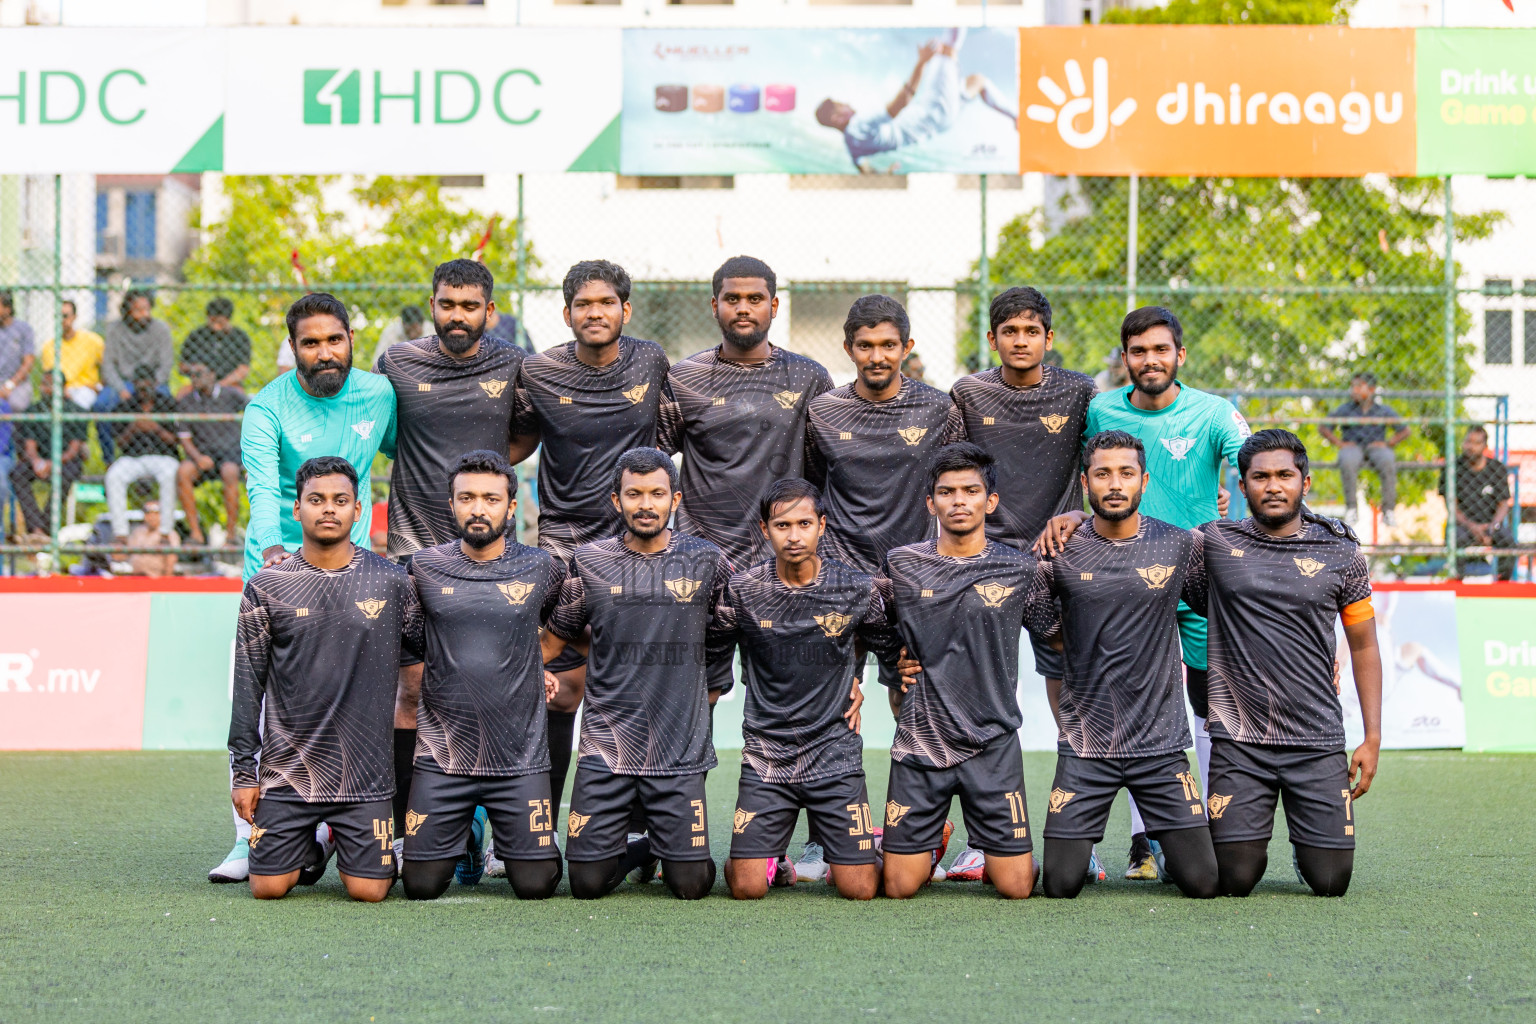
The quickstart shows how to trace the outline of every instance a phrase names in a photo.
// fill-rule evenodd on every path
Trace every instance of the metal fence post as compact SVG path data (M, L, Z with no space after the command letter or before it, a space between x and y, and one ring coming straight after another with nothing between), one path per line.
M1128 179L1127 252L1127 262L1126 283L1127 289L1126 306L1127 314L1137 307L1136 294L1138 280L1137 276L1139 256L1139 175L1132 173Z
M987 216L987 198L988 176L981 173L979 180L980 254L978 266L977 307L977 355L977 370L986 369L990 364L988 353L987 332L989 328L990 274Z
M1445 248L1443 289L1444 333L1443 346L1444 350L1445 494L1447 515L1446 532L1446 570L1449 577L1457 576L1457 544L1456 457L1458 446L1455 434L1456 412L1456 330L1457 278L1453 261L1454 217L1451 176L1447 175L1443 180Z
M49 544L51 571L56 574L61 570L60 532L61 528L62 439L63 389L62 348L63 335L62 320L62 174L54 176L53 274L52 293L54 305L53 367L51 371L50 432L50 449Z
M524 227L524 176L520 172L517 177L517 214L515 235L516 283L516 313L520 332L526 335L525 296L526 282L526 237Z

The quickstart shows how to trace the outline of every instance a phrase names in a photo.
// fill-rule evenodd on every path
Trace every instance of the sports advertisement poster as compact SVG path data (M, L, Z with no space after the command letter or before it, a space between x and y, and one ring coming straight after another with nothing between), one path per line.
M1499 29L1448 29L1418 32L1416 63L1419 118L1417 126L1418 172L1422 175L1461 173L1508 175L1536 172L1536 31Z
M1460 661L1467 712L1465 749L1483 751L1536 751L1536 616L1529 600L1517 598L1461 598L1459 625Z
M769 173L825 174L941 172L1014 174L1017 170L1017 32L1011 29L892 28L888 29L632 29L624 32L621 172L634 175Z
M1467 717L1463 697L1461 665L1458 651L1459 599L1453 590L1401 590L1376 588L1372 598L1382 669L1382 749L1461 748L1467 734ZM1336 626L1345 730L1350 750L1364 738L1364 728L1348 650L1341 626Z

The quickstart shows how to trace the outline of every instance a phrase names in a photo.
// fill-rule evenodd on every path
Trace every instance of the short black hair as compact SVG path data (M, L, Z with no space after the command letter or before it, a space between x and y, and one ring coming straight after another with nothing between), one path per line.
M1254 432L1244 441L1237 455L1237 463L1240 477L1245 477L1253 458L1260 453L1274 451L1288 451L1292 453L1297 470L1304 476L1308 473L1309 461L1307 448L1297 435L1285 429L1269 428Z
M756 258L742 255L728 259L715 271L712 281L712 298L718 298L726 279L764 279L771 299L776 295L776 276L771 268L764 262Z
M569 268L562 283L565 308L570 308L577 291L585 284L591 282L602 282L611 286L621 302L629 302L632 284L630 276L624 268L605 259L578 261Z
M205 305L205 315L209 317L218 316L228 318L233 316L234 304L229 298L220 296L212 299Z
M450 499L452 494L457 477L462 474L502 475L506 478L509 500L514 499L517 493L517 482L516 473L505 457L494 451L481 449L463 453L459 456L450 472L449 483Z
M789 477L773 482L760 500L760 519L764 524L770 521L776 509L793 505L804 499L810 498L816 516L820 517L824 515L823 497L820 489L808 480L798 477Z
M15 306L13 293L9 290L0 290L0 305L14 312Z
M850 307L843 326L845 344L852 345L856 332L862 328L872 328L887 322L896 328L903 344L910 340L910 321L907 313L901 303L891 296L883 294L870 294L856 299Z
M461 287L477 285L482 288L486 302L492 301L494 290L494 277L485 265L477 261L466 259L454 259L438 265L434 271L432 281L432 294L435 295L440 285L446 284L453 287Z
M403 306L400 312L400 319L403 324L414 324L419 325L425 322L425 316L421 309L414 305Z
M1092 456L1096 451L1129 449L1137 453L1138 463L1143 472L1147 471L1145 448L1142 441L1134 435L1122 430L1106 430L1094 435L1085 444L1082 456L1082 466L1085 473L1090 467Z
M1482 423L1473 423L1466 428L1464 436L1476 433L1481 434L1486 441L1490 435L1487 429Z
M78 308L74 300L68 299L63 299L60 304L61 308L66 305L70 307L71 311L78 314Z
M1378 385L1378 380L1375 374L1369 371L1359 371L1352 375L1351 382L1358 381L1365 383L1374 388Z
M132 305L135 301L142 298L153 308L154 302L154 297L149 291L141 289L131 289L124 294L119 307L120 317L127 318Z
M670 457L655 447L637 447L625 451L618 459L614 470L612 491L615 495L621 492L623 475L627 472L637 475L647 475L665 468L668 475L670 489L675 493L678 488L678 473L677 468Z
M350 322L346 307L339 299L329 293L311 292L294 302L285 314L289 341L296 340L297 326L301 321L313 316L328 315L335 317L340 321L344 329L350 331Z
M1052 328L1052 310L1050 304L1043 294L1035 288L1026 286L1015 286L1007 289L992 299L989 310L990 328L994 333L1000 325L1022 314L1033 313L1048 333Z
M1120 332L1122 350L1127 347L1129 339L1143 334L1157 326L1166 326L1172 334L1177 348L1184 348L1182 325L1175 314L1164 306L1143 306L1131 312L1123 319Z
M296 494L302 496L306 483L313 479L329 475L341 475L348 478L355 498L358 493L358 474L352 464L343 457L330 455L312 458L301 464L296 474Z
M997 492L997 472L995 460L982 447L970 442L957 442L942 446L937 450L928 474L928 493L932 495L940 477L946 473L970 470L975 470L982 475L989 494Z

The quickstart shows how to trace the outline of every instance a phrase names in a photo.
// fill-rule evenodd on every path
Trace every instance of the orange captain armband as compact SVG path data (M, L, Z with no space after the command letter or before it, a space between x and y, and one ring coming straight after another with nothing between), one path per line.
M1347 627L1374 618L1374 611L1370 597L1368 597L1345 606L1340 612L1343 624Z

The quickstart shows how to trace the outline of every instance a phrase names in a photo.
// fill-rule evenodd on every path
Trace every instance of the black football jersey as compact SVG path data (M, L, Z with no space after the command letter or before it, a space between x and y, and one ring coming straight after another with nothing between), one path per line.
M373 553L357 547L347 568L335 571L317 569L299 555L257 573L245 585L238 617L229 744L234 788L259 787L263 797L311 802L361 802L389 799L394 792L393 751L394 712L402 635L414 628L420 614L406 573Z
M397 557L458 538L451 506L449 473L459 457L467 451L484 449L508 455L514 415L515 384L525 353L508 343L484 336L474 357L461 360L444 354L435 335L390 346L380 357L377 371L391 381L397 399L396 454L391 470L388 512L388 554Z
M713 543L673 531L666 550L651 555L632 551L617 537L577 547L559 602L547 624L552 633L569 641L577 639L589 624L591 633L579 749L581 763L625 775L655 776L693 774L717 765L711 740L706 671L715 634L712 615L732 568Z
M882 587L891 618L909 652L924 669L902 698L891 754L895 761L933 767L950 767L977 755L991 740L1020 728L1022 717L1017 700L1020 639L1026 593L1033 570L1033 559L1013 548L990 540L981 554L964 558L939 555L935 539L892 550L887 557Z
M1042 637L1062 633L1066 669L1059 700L1060 752L1087 758L1132 758L1182 751L1191 745L1182 689L1182 658L1176 615L1187 581L1193 543L1191 532L1143 514L1135 538L1109 541L1095 531L1091 521L1079 528L1055 558L1039 562L1029 594L1028 623Z
M851 383L813 398L808 412L806 476L823 488L827 522L823 551L867 573L878 573L887 551L923 540L934 533L934 522L927 509L927 474L935 450L963 432L957 408L946 394L925 384L904 378L898 396L883 402L871 402L859 396Z
M421 609L417 634L407 638L407 644L421 653L424 664L418 713L416 761L448 774L507 777L545 771L550 767L546 730L547 714L539 631L557 601L566 574L563 563L548 552L509 541L501 558L483 562L466 557L458 540L415 553L408 569Z
M997 462L999 507L986 521L987 536L1023 550L1030 547L1053 515L1081 507L1080 462L1087 408L1096 392L1092 377L1044 364L1040 385L1021 389L1004 383L1000 367L959 378L950 393L961 415L964 437L985 449Z
M1255 744L1341 748L1345 741L1341 704L1332 681L1336 647L1334 625L1345 607L1371 598L1368 564L1358 545L1340 529L1321 522L1304 522L1299 532L1287 537L1268 537L1251 519L1212 521L1197 528L1188 603L1208 620L1209 731L1212 735Z
M669 371L661 412L659 444L666 452L682 452L681 481L682 503L676 515L679 529L715 543L734 564L750 565L772 555L759 527L759 501L767 486L778 479L803 475L808 402L833 387L828 371L812 359L774 346L769 360L758 364L739 364L720 359L718 347L677 362Z

